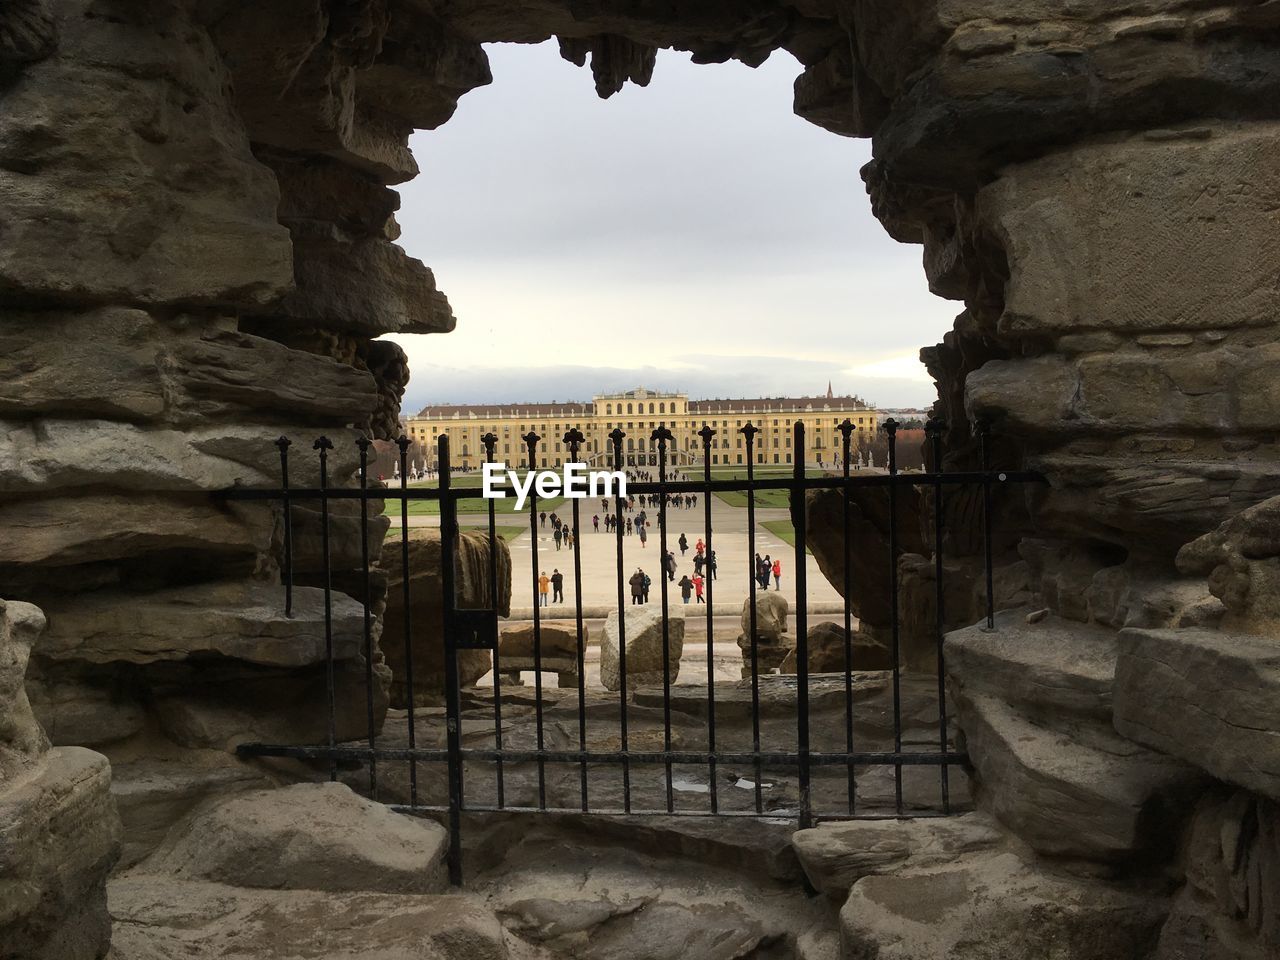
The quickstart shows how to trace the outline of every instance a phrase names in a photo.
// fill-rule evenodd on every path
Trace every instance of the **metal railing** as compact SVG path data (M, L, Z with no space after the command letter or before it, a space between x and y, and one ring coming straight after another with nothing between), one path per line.
M358 486L332 487L327 463L333 444L323 436L313 443L319 466L317 487L290 486L290 440L279 438L281 485L276 489L230 489L223 494L227 499L279 501L283 511L282 577L285 612L292 616L296 552L290 511L299 504L319 502L326 660L327 742L313 745L246 743L237 748L242 756L289 757L326 763L331 780L344 768L363 765L369 797L380 798L379 775L390 763L408 766L407 802L391 805L406 812L445 814L450 831L449 870L455 884L462 876L461 815L495 811L792 818L803 828L823 819L948 814L953 810L949 768L968 759L952 746L946 702L943 638L945 632L943 542L948 491L976 484L982 491L982 557L988 630L994 627L992 488L1044 478L1027 471L994 471L989 464L989 430L978 424L981 469L962 473L941 471L943 424L933 420L926 426L932 469L918 472L899 472L895 421L884 423L888 449L887 472L851 470L853 423L843 421L840 472L810 475L805 464L805 425L794 423L790 476L756 476L756 426L741 427L746 449L745 477L714 478L711 453L715 429L701 429L702 479L671 479L666 456L674 438L665 425L651 432L657 448L657 480L628 483L628 498L657 496L659 556L667 555L670 497L700 496L709 572L705 580L706 667L704 749L678 748L673 736L670 593L665 569L658 577L662 622L661 749L635 744L631 716L636 710L627 676L625 525L629 504L618 494L612 500L617 606L617 749L591 747L588 708L600 700L587 690L580 500L571 499L576 685L572 749L548 745L542 608L538 602L539 499L532 488L528 502L532 581L533 746L511 747L505 735L503 670L497 609L462 609L457 602L458 503L483 496L480 488L453 485L447 436L438 440L439 479L436 487L409 487L408 438L399 438L399 483L390 487L369 484L369 439L359 438ZM718 737L716 664L714 599L716 576L725 567L714 551L712 495L739 491L746 497L748 564L755 558L757 496L774 489L786 492L794 535L795 661L793 741L781 750L765 742L756 579L750 576L744 615L749 618L749 656L750 749L726 748ZM890 743L860 745L855 734L856 719L852 551L853 492L858 488L885 489L888 502L887 530L891 620L889 627L892 736ZM904 748L899 571L898 496L906 488L931 489L935 590L937 736L929 749ZM841 748L814 750L810 738L806 494L823 490L843 493L843 669L834 681L843 687ZM409 506L415 501L436 501L440 509L445 718L444 744L422 747L417 738L424 721L415 712ZM338 742L336 711L330 504L352 498L359 501L367 737ZM372 601L369 502L399 501L403 635L381 637L381 646L403 643L406 745L382 744L374 700L375 624ZM469 649L492 651L491 745L464 746L464 724L476 711L463 709L458 654ZM904 803L904 767L937 767L941 802L932 810ZM890 809L860 807L857 792L859 769L893 767L893 801ZM676 805L675 768L700 767L707 771L706 800L701 806ZM816 809L812 787L815 771L844 768L843 801L838 809ZM794 806L765 805L765 770L794 770L797 797ZM621 805L592 804L591 771L618 767L622 782ZM724 767L751 768L750 804L726 803L718 777ZM656 807L633 803L633 778L639 768L661 767L663 785ZM512 803L507 791L512 770L528 763L536 768L536 802ZM500 596L495 503L487 508L489 598ZM443 766L448 785L445 802L422 798L420 764ZM560 791L549 801L548 767L577 770L573 803ZM492 769L492 803L469 797L464 786L477 770ZM625 471L622 430L610 433L614 469ZM563 435L570 461L576 462L585 437L575 429ZM489 462L495 462L496 436L482 437ZM525 434L530 465L542 437ZM790 680L778 680L790 696Z

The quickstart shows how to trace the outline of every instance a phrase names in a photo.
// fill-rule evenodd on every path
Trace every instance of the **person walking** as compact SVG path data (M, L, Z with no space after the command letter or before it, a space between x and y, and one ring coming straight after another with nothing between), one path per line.
M539 604L545 608L548 604L550 581L544 570L541 574L538 580Z
M663 566L667 573L667 578L669 582L674 582L677 565L674 554L674 552L668 551L666 555L663 559Z
M701 537L699 537L695 545L695 554L705 554L706 550L705 543Z
M704 589L704 579L700 574L696 573L692 580L695 593L696 603L705 604L703 593Z
M700 552L696 552L693 560L693 564L695 575L701 575L702 573L705 562L705 556Z
M540 523L541 527L545 528L547 519L547 515L546 511L542 511L539 515L540 519Z
M638 521L638 533L642 548L644 548L647 543L646 522L642 519Z
M557 525L554 530L553 537L556 551L562 550L562 538L563 536L561 527Z
M633 522L631 517L626 518L626 527L625 532L628 536L632 535L633 531Z
M689 604L693 590L693 584L688 575L684 575L678 585L681 591L682 600L685 605Z
M648 574L642 571L643 601L646 605L649 601L649 594L652 581Z
M600 519L598 515L593 515L592 519L594 532L599 532L599 523Z
M684 556L688 549L689 544L686 535L682 532L678 540L678 544L682 557Z
M631 590L632 604L637 605L641 604L644 600L646 588L644 582L646 578L641 568L637 567L636 572L629 578L629 582Z
M778 559L774 559L772 566L772 572L775 583L775 589L780 590L780 581L782 569L782 566L780 558Z
M718 564L716 558L715 550L709 550L707 554L707 568L709 577L712 581L718 579Z
M564 603L563 586L564 577L556 567L550 579L553 593L551 602L556 603Z
M769 585L769 580L772 569L772 561L770 556L766 554L761 563L760 570L762 589L767 590Z

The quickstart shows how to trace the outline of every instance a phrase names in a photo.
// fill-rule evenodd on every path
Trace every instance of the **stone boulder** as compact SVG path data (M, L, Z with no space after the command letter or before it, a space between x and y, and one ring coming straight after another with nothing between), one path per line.
M864 877L856 883L840 913L842 956L848 960L987 960L1054 956L1055 960L1133 960L1144 955L1159 931L1167 906L1163 899L1099 881L1058 875L1026 862L1012 852L964 857L949 862Z
M137 868L138 872L262 889L417 894L443 892L447 884L444 867L448 844L448 832L434 821L406 816L359 796L341 783L320 783L242 792L198 810L189 819L176 825L156 851Z
M990 817L979 812L960 816L927 820L857 820L824 822L813 828L797 831L791 840L805 874L814 888L842 903L855 883L867 876L891 874L907 869L943 866L970 854L1000 847L1004 835Z
M409 547L409 576L410 608L405 613L402 545L400 541L389 541L383 546L380 563L389 576L381 642L382 652L392 672L391 705L403 708L412 696L415 702L432 703L443 695L445 684L441 543L440 530L432 528L412 531ZM489 542L487 533L460 533L456 559L455 580L458 608L496 608L499 617L510 613L511 579L511 559L509 547L500 537L497 541L497 593L491 589L489 571ZM488 650L458 650L459 681L464 686L473 685L492 669L492 656ZM409 690L405 644L406 620L412 637L413 691Z
M539 627L542 671L557 673L560 687L577 687L577 627L575 622L553 623L540 620ZM530 622L505 626L500 632L498 661L505 683L520 684L520 672L535 670L534 625ZM589 643L589 630L584 624L581 632L584 651Z
M51 749L32 713L22 684L29 653L45 625L41 611L29 604L0 600L0 824L4 824L0 855L0 941L4 955L35 960L95 960L106 952L112 936L106 902L105 880L119 853L120 824L110 792L111 772L105 756L75 746Z
M785 597L776 591L758 591L756 597L756 661L761 673L772 673L777 669L794 646L794 639L788 635L789 604ZM744 600L740 621L742 632L738 635L737 643L742 652L742 677L749 678L751 674L751 599Z
M660 686L663 682L663 616L660 606L628 606L622 625L625 632L626 676L628 691L643 686ZM619 655L619 616L616 610L610 613L605 625L601 643L600 666L601 683L607 690L616 691L621 687ZM667 618L668 681L673 684L678 680L686 624L683 612L672 609Z
M1239 512L1212 531L1186 544L1178 551L1177 565L1185 573L1207 576L1210 589L1225 604L1226 612L1221 625L1224 630L1275 637L1280 636L1280 497L1273 497Z
M830 622L823 622L810 627L807 634L809 673L843 673L846 669L845 643L846 632L841 624ZM892 657L890 647L865 631L855 629L852 633L852 670L857 671L876 671L892 669ZM796 674L797 650L793 648L787 652L778 671L783 674Z
M306 960L319 957L351 960L508 960L502 925L480 898L469 895L410 895L378 893L248 889L134 871L111 881L110 894L114 922L114 954L125 960L262 960Z
M1213 630L1128 630L1121 632L1114 690L1114 726L1121 735L1193 765L1218 778L1280 801L1280 644L1275 639Z

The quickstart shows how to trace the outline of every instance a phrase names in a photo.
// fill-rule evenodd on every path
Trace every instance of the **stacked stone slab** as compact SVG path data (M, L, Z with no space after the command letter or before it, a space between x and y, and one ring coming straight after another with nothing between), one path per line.
M502 629L499 640L499 655L504 684L521 685L521 672L533 671L540 665L543 672L552 672L557 674L557 687L576 688L578 684L578 629L575 623L541 621L536 630L532 622L507 626ZM582 649L586 649L591 634L585 624L581 629Z
M665 618L659 605L626 607L620 619L618 610L611 612L604 625L600 656L600 675L602 686L614 692L622 688L623 655L619 652L625 648L625 679L628 691L647 686L662 686L664 682L664 633L667 653L666 681L673 684L678 680L686 624L683 613L671 610Z
M0 939L5 955L40 960L92 960L105 954L110 942L110 921L107 911L105 882L119 852L120 824L110 792L111 771L105 756L80 747L53 747L33 715L22 682L32 646L37 643L46 621L38 608L26 603L0 600L0 825Z

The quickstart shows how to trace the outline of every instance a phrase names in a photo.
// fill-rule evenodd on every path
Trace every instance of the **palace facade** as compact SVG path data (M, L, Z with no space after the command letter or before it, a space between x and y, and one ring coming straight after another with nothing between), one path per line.
M595 396L590 402L540 403L500 405L429 406L405 421L406 435L414 442L426 467L435 467L437 437L447 434L454 468L475 469L485 461L482 437L491 431L498 439L494 458L512 468L528 466L528 448L522 437L531 430L540 436L533 467L558 468L570 459L564 433L576 427L586 438L580 449L580 459L595 466L612 466L611 432L618 427L624 432L623 455L626 466L657 466L657 444L650 436L659 426L666 426L675 438L668 446L668 462L675 467L702 464L703 442L698 433L705 426L715 430L710 453L712 466L734 466L746 464L747 448L741 429L748 421L761 430L755 437L756 464L793 464L792 424L803 420L806 430L807 461L831 463L841 452L840 423L847 418L856 426L855 440L873 436L877 426L877 411L856 396L834 396L829 385L825 396L786 398L689 400L687 394L643 389Z

